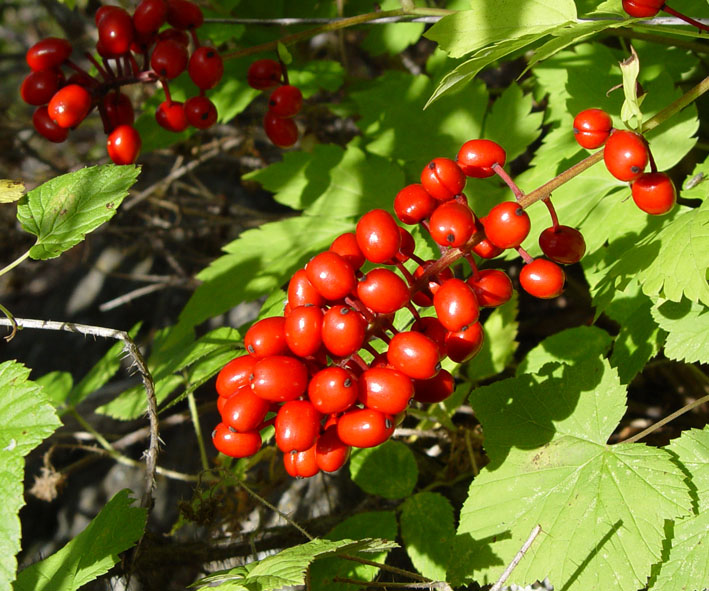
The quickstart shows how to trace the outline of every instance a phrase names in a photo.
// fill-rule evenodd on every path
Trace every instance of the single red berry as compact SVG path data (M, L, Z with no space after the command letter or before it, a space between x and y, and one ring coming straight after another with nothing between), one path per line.
M568 226L560 225L555 228L551 227L544 230L539 237L539 244L545 256L555 262L562 264L572 264L578 262L585 255L586 245L582 234L577 230Z
M235 358L224 366L217 376L215 386L219 396L227 398L231 396L241 387L249 384L249 379L257 360L253 357L248 355Z
M670 178L666 173L659 172L643 174L631 183L631 191L633 200L638 207L643 211L652 215L661 215L670 211L674 206L676 202L677 194L674 184Z
M406 224L417 224L429 217L438 203L424 188L422 184L412 184L405 187L398 192L394 200L394 211L400 221Z
M160 77L168 80L172 80L181 74L186 68L188 64L189 55L186 47L177 41L171 39L159 40L151 55L151 67Z
M344 258L333 252L327 251L319 254L312 258L304 268L309 281L322 297L331 301L339 300L352 293L356 286L356 279L351 265Z
M432 316L418 318L413 324L411 330L424 335L434 342L438 350L439 359L444 359L447 355L447 347L445 342L446 336L449 332L440 322L436 317Z
M309 401L303 400L291 400L283 404L277 413L274 426L276 443L279 449L286 454L292 451L304 451L313 446L320 431L320 425L321 415Z
M393 415L406 409L413 396L413 384L411 379L403 373L395 369L384 367L367 369L358 379L359 400L366 408L377 410L386 414Z
M485 139L474 139L465 142L459 151L457 157L457 162L463 173L467 176L475 178L486 178L496 174L492 168L493 164L499 164L499 166L504 166L506 159L506 152L498 143Z
M27 75L23 81L20 88L20 94L23 101L34 106L44 105L48 103L60 87L60 76L58 71L53 69L34 71Z
M294 117L300 110L302 106L303 98L300 89L292 85L282 85L275 89L269 97L268 108L271 113L277 117L284 118Z
M185 111L184 103L176 101L163 101L158 107L155 115L157 123L166 130L174 132L180 132L185 130L189 124Z
M318 468L324 472L334 472L344 465L348 458L351 447L341 441L337 433L337 425L333 424L325 428L325 429L316 442L316 460Z
M395 260L390 262L390 264L396 264L397 261L403 263L410 259L414 253L416 245L415 241L411 233L403 227L399 226L398 229L400 237L400 244L398 252L395 256Z
M202 46L194 50L189 60L188 67L188 73L191 79L197 87L203 90L210 89L217 85L223 75L223 61L217 50L211 47Z
M68 40L54 37L48 37L34 44L26 53L26 62L33 71L47 70L55 68L63 64L69 57L72 51L72 45Z
M121 7L113 5L103 5L98 8L95 14L95 23L97 27L100 25L104 18L116 12L120 12L124 10Z
M446 344L448 357L453 361L457 363L463 363L471 359L480 352L484 342L484 334L482 325L478 322L476 322L459 331L450 331L446 336Z
M432 378L425 380L414 380L414 399L419 402L429 404L441 402L449 397L455 391L455 382L453 377L447 370L443 369L436 375Z
M186 117L190 125L199 129L207 129L216 123L218 116L217 109L210 99L205 96L194 96L186 100L184 107Z
M283 457L284 467L287 473L291 476L297 478L309 478L316 475L319 471L317 460L316 446L315 444L305 451L293 451L289 453L284 453Z
M329 250L338 254L346 260L351 265L354 270L359 270L366 260L362 252L357 243L356 236L353 232L348 232L342 234L335 239L330 246Z
M54 94L48 105L48 111L49 115L54 122L61 127L72 128L81 123L87 115L91 107L91 95L83 86L72 84L63 87Z
M259 360L253 368L251 380L251 387L256 395L271 402L282 402L294 400L306 392L308 381L308 372L305 364L296 358L280 355L276 355Z
M214 447L220 452L231 457L240 458L253 456L261 447L262 443L261 434L257 431L252 431L240 433L232 429L223 423L219 423L212 433L212 439Z
M357 295L363 304L375 313L390 314L405 306L409 300L409 290L405 281L391 270L384 268L374 268L357 283Z
M578 113L574 119L573 124L573 132L578 143L583 147L587 149L594 149L598 148L604 144L610 135L612 128L612 121L608 113L601 109L595 108L590 108Z
M184 30L180 30L175 28L168 28L159 32L158 37L158 41L169 40L175 41L180 44L188 49L190 40L189 36Z
M49 115L47 106L40 106L34 111L33 118L33 126L38 133L50 141L56 143L60 143L66 140L69 130L56 124Z
M427 307L433 305L433 295L438 289L442 283L454 277L450 267L446 267L436 275L430 277L426 285L414 292L411 299L417 306ZM415 270L413 276L415 280L419 280L427 269L437 261L429 260L420 265Z
M457 201L448 201L438 206L431 215L429 223L430 232L431 236L435 242L443 246L456 247L461 247L469 240L473 233L475 226L475 217L468 206Z
M136 161L139 154L142 142L138 131L131 125L120 125L111 132L107 139L107 151L109 156L114 163L120 165L132 164Z
M473 246L472 251L478 256L484 259L491 259L500 255L505 250L496 246L485 237ZM486 218L476 218L475 223L475 233L480 232L484 234L485 230L484 223Z
M305 269L300 269L293 274L289 283L287 293L288 303L292 309L309 304L320 307L325 303L325 299L310 282L307 276Z
M258 90L265 90L279 85L283 74L281 65L277 61L270 59L261 59L253 62L249 67L247 74L247 81L250 86Z
M293 146L298 140L298 129L295 123L292 119L279 117L268 111L264 117L263 124L265 133L272 143L278 147L283 148L288 148Z
M513 248L519 246L529 233L531 226L530 217L517 202L507 201L496 205L490 211L486 217L482 220L487 238L491 243L499 248Z
M433 197L439 201L447 201L461 193L465 185L466 177L456 162L447 158L440 157L432 160L423 170L421 174L421 183L425 190Z
M410 378L423 380L430 379L441 370L438 345L426 335L413 331L405 331L398 333L392 337L388 346L387 355L388 362L395 368Z
M496 269L485 269L478 272L477 276L468 278L467 282L474 290L479 305L483 307L497 307L507 302L511 298L513 291L512 281L504 271Z
M306 357L314 355L320 348L322 344L322 336L323 314L322 310L318 307L310 305L304 305L292 309L285 320L284 331L286 343L291 351L300 357Z
M324 314L322 326L322 341L325 347L329 352L338 357L346 357L356 352L363 344L366 332L367 324L363 317L358 312L347 306L333 306Z
M238 389L233 395L228 398L219 398L226 401L221 405L220 414L223 422L228 426L239 432L253 431L258 429L270 408L269 402L255 395L248 384L246 384Z
M103 53L115 57L121 56L129 51L133 40L134 31L132 18L126 10L116 7L116 10L112 10L103 17L98 25L98 41L102 47Z
M329 366L319 371L313 375L308 386L308 397L316 409L323 414L339 413L348 409L356 402L358 395L357 379L351 373L339 366Z
M359 246L366 259L375 263L386 263L394 259L399 250L401 238L396 221L390 213L382 209L374 209L362 216L356 225L356 238Z
M285 335L285 327L286 319L281 316L277 316L262 319L254 323L247 331L244 337L244 347L251 356L257 359L262 359L271 356L284 354L288 352L288 347Z
M203 16L201 8L196 4L188 0L167 0L167 22L174 28L182 30L199 28L203 23Z
M109 93L103 96L101 107L109 127L108 133L120 125L132 125L134 121L134 110L130 98L123 93L118 91Z
M560 266L553 262L545 259L538 258L529 263L524 265L520 273L520 284L526 292L535 297L542 299L550 299L559 296L563 291L565 280L565 276L564 272Z
M633 181L642 174L649 160L649 154L646 142L641 135L631 131L623 130L615 130L606 141L603 154L606 167L615 178L622 181Z
M665 5L665 0L623 0L622 7L629 16L639 18L647 18L654 17L661 9Z
M449 331L459 331L473 323L477 322L479 314L479 306L473 289L464 281L460 279L454 278L444 282L434 294L433 301L437 316L442 325Z
M145 35L153 33L159 30L166 20L167 14L167 5L165 0L141 0L133 14L133 21L134 29L140 34Z
M337 423L337 434L341 441L347 445L360 448L374 447L386 441L393 433L395 426L391 416L379 411L369 408L355 409L345 412L339 419Z

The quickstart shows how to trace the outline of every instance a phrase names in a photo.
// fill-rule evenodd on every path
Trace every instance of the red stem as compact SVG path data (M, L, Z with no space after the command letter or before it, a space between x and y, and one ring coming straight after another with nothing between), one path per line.
M501 165L497 162L492 165L492 169L507 185L511 189L515 196L516 201L520 201L524 196L524 194L511 177L507 173Z
M550 214L554 231L556 232L559 226L558 216L553 205L551 201L550 195L549 197L542 199L548 210Z
M516 248L516 249L522 259L524 260L525 264L529 264L529 263L533 262L534 259L528 254L526 250L525 250L520 246Z
M665 12L674 16L696 27L701 31L709 31L709 26L705 25L702 23L675 10L665 4L660 8Z

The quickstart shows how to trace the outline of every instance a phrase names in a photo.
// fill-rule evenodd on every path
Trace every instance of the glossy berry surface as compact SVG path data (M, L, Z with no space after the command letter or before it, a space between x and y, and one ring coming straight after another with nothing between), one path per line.
M34 44L26 53L26 62L33 71L48 70L60 66L68 59L72 52L72 46L70 42L65 39L52 37L48 37Z
M115 6L116 10L111 11L101 20L98 26L98 32L99 42L103 49L103 52L111 56L119 56L123 55L129 51L133 40L134 31L132 18L128 12Z
M132 164L136 161L139 154L142 142L138 131L131 125L120 125L113 130L107 139L107 151L109 156L114 163L121 165Z
M477 322L479 314L479 304L472 288L464 280L454 278L445 281L435 293L433 297L433 303L438 319L445 328L450 331L458 331L471 324Z
M412 379L429 379L435 376L440 369L439 348L435 342L424 334L414 331L404 331L398 333L391 338L387 351L387 359L393 367Z
M142 0L137 6L133 14L133 24L135 31L141 34L146 34L153 33L159 30L166 20L167 12L167 4L165 0Z
M62 88L54 94L48 105L48 112L51 119L58 125L65 128L72 128L79 124L87 115L91 107L91 97L88 91L84 88L75 84L71 84Z
M248 385L250 376L256 363L256 358L247 355L235 358L225 365L220 371L217 376L215 387L219 396L227 398L234 394L240 387Z
M605 166L616 179L623 181L633 181L641 175L646 167L649 159L648 148L642 136L634 132L623 130L618 130L613 132L606 142L603 154Z
M441 158L434 159L425 166L421 174L421 183L425 190L435 199L439 201L448 201L463 191L466 181L465 176L456 162L448 158Z
M308 278L305 269L300 269L293 274L289 283L287 293L288 302L292 309L296 307L310 304L316 306L321 306L325 303L325 299L312 284Z
M527 213L515 202L508 201L499 204L493 207L485 218L483 222L487 238L493 245L503 249L507 248L511 248L519 246L529 233L531 226L531 222Z
M357 223L355 231L357 242L366 259L374 263L386 263L394 258L399 250L401 239L396 221L390 213L381 209L374 209L363 215Z
M404 280L391 270L383 268L375 268L368 273L357 283L357 296L369 309L377 313L390 314L402 308L409 300L409 292L408 287Z
M379 445L388 439L393 432L395 427L391 416L373 409L366 408L352 410L345 413L340 417L337 423L337 434L341 441L349 446L363 448L373 447Z
M633 200L638 207L643 211L652 215L661 215L669 212L674 206L676 202L677 194L674 184L667 174L660 172L656 172L642 175L631 184L631 192Z
M254 393L263 399L274 402L283 402L296 399L306 391L308 380L308 373L305 365L300 361L292 357L278 355L259 360L254 366L250 383Z
M277 88L271 93L268 103L268 108L271 113L277 117L284 118L294 117L300 110L302 106L303 98L300 89L292 85L282 85Z
M546 257L557 263L564 264L573 264L581 260L586 250L586 245L582 234L577 230L568 226L560 225L555 228L550 227L541 232L539 239L539 245Z
M417 224L429 217L438 204L438 203L424 188L422 184L412 184L405 187L398 192L394 200L394 210L397 217L402 223L409 224Z
M247 72L247 81L250 86L258 90L265 90L279 85L283 74L281 65L277 61L270 59L260 59L251 63Z
M228 426L239 432L252 431L257 429L263 421L270 407L270 403L254 394L248 384L246 384L238 389L233 395L226 399L221 408L220 413L223 422Z
M285 340L289 349L299 357L305 357L313 355L317 352L322 343L322 333L323 315L322 311L319 307L310 305L296 307L291 310L285 320L284 327Z
M305 268L306 275L311 284L325 300L339 300L352 293L356 285L354 272L351 266L344 258L333 252L328 251L319 254L312 258Z
M524 265L520 273L519 281L521 285L526 292L535 297L542 299L549 299L559 296L563 291L565 280L565 276L564 272L560 266L553 262L545 259L538 258L529 263Z
M191 79L197 87L203 90L210 89L216 86L222 78L224 69L222 59L217 50L211 47L203 46L194 50L189 60L187 69Z
M23 81L20 88L20 93L22 100L28 104L35 106L44 105L48 103L59 88L60 84L60 78L57 70L42 70L40 71L34 71L27 75Z
M354 353L361 347L364 341L366 330L366 322L360 314L348 306L333 306L323 315L322 332L322 342L329 352L338 357L345 357Z
M329 250L338 254L346 260L351 265L354 270L359 270L366 260L357 242L355 232L346 232L337 237L332 243Z
M135 119L135 115L132 103L129 97L121 92L113 92L104 96L100 107L104 113L105 120L108 124L108 130L109 132L120 125L132 125Z
M430 232L431 236L435 242L443 246L456 247L462 247L470 238L475 228L475 219L473 214L468 206L457 201L448 201L438 206L431 215L429 223Z
M455 391L455 382L453 377L449 371L443 369L435 376L426 380L414 380L414 399L419 402L427 404L431 404L441 402L449 397Z
M231 457L240 458L253 456L261 447L262 440L259 432L253 431L240 433L230 428L225 423L219 423L214 430L212 434L212 439L214 447L220 452Z
M630 16L638 18L649 18L655 16L661 9L665 2L665 0L623 0L622 6L626 13Z
M577 142L583 147L587 149L595 149L601 147L606 141L610 135L612 128L612 121L609 115L601 109L596 108L592 108L579 112L574 119L573 124L573 131Z
M350 408L356 402L358 395L357 380L346 370L338 366L331 366L321 370L313 375L308 386L308 397L317 410L324 414L329 414L342 412Z
M459 151L457 157L457 163L464 174L469 177L478 178L486 178L496 174L492 168L495 163L504 166L506 159L506 152L498 143L485 139L474 139L465 142Z
M482 325L477 321L459 331L450 331L446 336L446 344L448 357L452 360L458 363L463 363L471 359L478 354L482 347L484 342L484 334Z
M321 415L309 401L303 400L293 400L283 404L278 411L274 425L276 443L279 449L285 453L293 451L305 451L313 446L319 433Z
M317 440L316 447L316 462L319 469L325 472L333 472L342 467L349 457L350 447L341 441L337 433L337 426L334 424L327 427Z
M473 289L480 307L497 307L507 302L511 298L513 291L512 281L504 271L497 269L483 269L474 277L469 278L467 282Z
M174 101L169 102L164 100L158 107L155 115L157 123L166 130L174 132L180 132L185 130L189 125L186 115L183 102Z
M203 15L199 6L193 2L186 0L167 0L167 13L166 18L168 23L173 27L182 30L199 28L203 23Z
M249 355L257 359L262 359L271 356L286 353L288 349L285 333L285 329L286 319L281 316L276 316L262 319L254 323L247 331L244 337L244 346Z
M210 99L205 96L198 96L187 99L184 106L186 117L190 125L199 129L207 129L216 123L218 115L217 110L215 106Z
M298 129L294 121L289 118L281 118L268 111L264 117L263 124L264 130L267 136L274 145L281 148L288 148L293 146L298 140Z
M413 396L413 385L411 379L401 372L395 369L384 367L369 368L358 379L359 401L369 409L374 409L386 414L393 415L405 410Z
M38 133L50 141L56 143L61 143L67 139L69 130L56 124L48 114L47 106L40 106L33 112L33 126Z
M170 39L166 39L158 42L152 52L150 64L153 69L159 76L168 80L172 80L181 74L186 68L188 64L189 56L187 48L182 44L177 41Z

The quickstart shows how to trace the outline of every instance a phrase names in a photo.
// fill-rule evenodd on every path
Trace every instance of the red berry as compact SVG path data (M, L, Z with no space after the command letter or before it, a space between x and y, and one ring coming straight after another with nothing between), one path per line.
M188 0L167 0L167 22L174 28L182 30L187 29L195 29L200 27L203 22L203 16L202 11L198 5Z
M449 331L459 331L478 320L479 310L477 299L471 287L461 279L453 278L444 282L434 294L433 301L437 316L442 325Z
M59 66L65 62L71 54L72 50L72 45L68 40L54 37L48 37L34 44L26 53L26 62L33 71L48 70Z
M276 443L279 449L286 454L292 451L304 451L313 446L320 430L320 423L321 415L309 401L303 400L291 400L283 404L277 413L274 426Z
M358 384L359 390L359 399L367 408L377 410L383 413L393 415L406 409L413 396L413 384L411 379L403 373L395 369L384 367L367 369L359 378Z
M429 379L436 375L440 369L439 348L437 344L426 335L413 331L398 332L390 341L387 352L387 359L393 367L412 379Z
M539 237L539 244L545 256L555 262L562 264L572 264L577 262L582 258L585 253L586 247L585 241L581 233L577 229L562 225L555 227L550 227L544 230Z
M34 71L27 75L23 81L20 88L20 94L23 101L31 105L36 106L47 104L60 87L60 78L58 70L41 70L39 71Z
M212 433L213 446L220 452L229 456L238 458L249 457L255 454L261 447L262 443L261 434L257 431L252 431L241 433L235 431L223 423L219 423Z
M247 331L244 337L244 347L251 356L257 359L262 359L271 356L287 353L288 347L285 335L285 327L286 319L281 316L276 316L262 319L254 323Z
M622 181L633 181L642 174L649 160L649 152L644 138L635 132L623 130L615 130L606 141L603 154L606 167L614 177Z
M366 408L364 409L356 409L348 411L341 416L337 423L337 434L341 441L347 445L354 447L363 448L373 447L379 445L388 439L394 431L395 426L391 416L373 409Z
M389 314L398 310L407 304L409 300L409 289L404 280L391 270L383 268L375 268L364 276L357 285L357 295L364 305L376 313Z
M298 136L298 130L296 125L292 119L279 117L268 111L264 117L263 124L265 133L272 143L278 147L283 148L287 148L291 147L297 142Z
M356 236L353 232L347 232L337 237L332 243L329 250L338 254L344 258L351 265L353 269L358 270L363 265L366 260L362 252L357 243Z
M288 303L292 309L309 304L320 307L325 303L325 299L320 294L316 288L310 283L305 269L300 269L293 274L289 283L287 295L288 295Z
M465 142L459 151L457 157L457 162L463 173L467 176L475 178L486 178L495 174L492 166L496 163L503 167L506 160L506 151L498 144L490 140L482 139L475 139Z
M434 342L438 350L438 355L441 360L447 356L447 348L445 342L445 338L449 331L444 327L436 317L431 316L427 317L422 317L415 321L410 330L420 333L424 335Z
M133 22L129 13L123 9L116 7L101 18L98 27L98 42L102 48L102 55L109 55L115 57L121 56L129 51L133 40Z
M286 343L291 351L300 357L306 357L314 355L320 348L322 344L322 337L323 315L322 310L318 307L310 305L306 305L293 308L285 320L284 331Z
M447 201L461 193L465 185L466 177L456 162L447 158L435 158L424 168L421 174L421 183L426 191L433 197L440 201Z
M609 115L604 110L596 108L591 108L580 112L576 116L573 122L573 131L578 144L587 149L594 149L598 148L604 144L610 135L612 128L612 121Z
M152 68L159 76L168 80L174 79L178 76L186 69L189 58L187 48L177 41L171 39L159 40L153 50L150 63Z
M71 84L62 88L55 93L48 104L48 111L49 115L54 122L61 127L68 128L76 127L87 115L91 107L91 96L87 90L83 87L75 84Z
M215 106L210 99L205 96L198 96L187 99L184 106L186 118L191 125L199 129L207 129L216 123L218 115L217 110Z
M180 132L184 130L188 127L189 123L187 119L183 103L176 101L169 102L164 100L158 107L156 111L156 121L160 126L169 131L176 132Z
M491 259L496 257L502 253L504 249L498 247L493 244L485 237L473 246L472 250L475 254L484 259ZM484 223L486 218L475 219L475 232L480 232L484 233L485 231Z
M189 45L189 36L184 30L180 30L175 28L168 28L159 32L158 37L158 41L169 40L175 41L182 45L187 49Z
M398 192L394 201L394 211L401 222L407 224L417 224L429 217L438 204L438 203L424 188L422 184L412 184L405 187Z
M290 85L282 85L275 89L269 97L268 108L270 112L277 117L284 118L292 117L300 111L303 99L301 91L297 87Z
M627 14L633 17L640 18L647 18L655 16L661 9L665 2L665 0L623 0L622 5Z
M530 218L526 212L516 202L508 201L494 206L486 217L482 220L485 230L487 238L493 245L499 248L511 248L519 246L529 233L531 226Z
M560 266L549 260L538 258L529 263L524 265L520 273L520 283L524 290L532 296L542 299L548 299L556 297L562 293L564 288L565 276L564 272Z
M358 395L357 379L344 369L338 366L329 366L314 374L308 386L308 397L316 409L323 414L330 414L342 412L350 408L356 402Z
M306 275L311 284L323 298L330 301L339 300L352 293L356 286L356 279L351 265L343 258L334 252L326 251L312 258L305 268Z
M329 352L338 357L345 357L354 353L361 347L364 341L367 325L363 317L357 312L347 306L333 306L324 314L322 328L322 342Z
M446 267L440 271L437 275L430 277L426 286L421 288L414 292L411 299L417 306L427 307L433 305L433 295L438 289L442 283L453 277L450 267ZM437 262L433 260L425 261L423 265L419 265L415 270L413 275L414 279L418 280L430 266Z
M254 394L248 384L246 384L238 389L233 395L227 398L220 397L220 400L225 400L220 409L220 415L224 423L238 432L254 431L260 426L270 408L270 403Z
M429 225L431 236L435 242L443 246L456 247L461 247L469 240L473 233L475 226L475 217L468 206L457 201L448 201L438 206L431 215Z
M250 86L258 90L262 90L274 87L280 84L282 76L282 67L277 61L270 59L261 59L253 62L249 67L247 74L247 81Z
M47 106L40 106L35 111L33 115L33 125L36 131L51 142L58 143L65 141L68 135L68 129L59 126L53 121L49 115Z
M316 462L319 469L325 472L333 472L339 469L347 460L349 455L350 447L341 441L337 433L337 424L332 424L325 429L316 442Z
M287 473L291 476L297 478L309 478L316 475L319 471L316 452L316 446L315 444L308 449L303 451L294 451L283 454L284 467Z
M362 216L356 225L356 238L359 246L366 259L375 263L386 263L394 259L399 250L401 238L396 221L390 213L382 209L374 209Z
M296 358L279 355L276 355L259 360L253 368L251 383L251 387L256 395L271 402L283 402L293 400L299 397L306 391L308 382L308 374L306 366Z
M250 376L256 363L256 358L246 355L235 358L224 366L217 376L215 387L219 396L227 398L231 396L242 386L248 385Z
M189 60L188 67L188 73L191 79L197 87L203 90L210 89L217 85L221 79L223 74L223 61L216 49L206 46L202 46L194 50Z
M134 12L133 17L134 30L143 35L151 34L159 30L166 20L167 12L167 5L165 0L141 0Z
M512 282L508 275L503 271L496 269L485 269L478 272L477 277L470 277L466 282L472 287L480 306L485 307L497 307L507 302L511 298L513 290Z
M636 205L643 211L652 215L661 215L670 211L674 206L677 196L675 187L672 181L667 174L660 172L643 174L631 184L631 189L632 197Z
M446 344L448 357L453 361L459 363L463 363L471 359L478 354L482 347L484 342L484 334L482 325L478 322L476 322L459 331L450 331L446 336Z
M120 125L132 125L134 121L134 110L130 98L126 95L118 91L106 94L103 98L101 106L105 117L109 125L109 132Z
M428 404L441 402L449 397L455 391L455 382L453 376L446 370L442 369L437 375L432 378L425 380L414 380L414 399L419 402Z
M113 130L107 139L107 151L109 156L114 163L120 165L132 164L136 161L139 154L142 142L138 131L132 125L120 125Z

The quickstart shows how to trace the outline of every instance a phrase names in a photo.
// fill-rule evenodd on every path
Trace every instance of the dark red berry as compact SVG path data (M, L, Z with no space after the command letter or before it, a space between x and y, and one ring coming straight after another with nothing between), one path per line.
M496 269L485 269L478 272L477 276L468 278L467 282L473 289L480 306L485 307L497 307L507 302L511 298L513 291L513 286L510 278L504 271Z
M339 469L347 460L349 455L350 447L341 441L337 433L337 424L332 424L325 429L316 442L316 462L319 469L325 472L333 472Z
M216 123L218 116L216 107L208 97L204 96L197 96L187 99L184 106L186 117L190 125L199 129L207 129Z
M451 373L446 370L442 369L437 375L432 378L425 380L414 380L414 399L419 402L429 404L441 402L449 397L455 391L455 382Z
M176 101L163 101L158 107L156 111L156 121L160 126L169 131L176 132L180 132L184 130L188 127L189 123L187 119L183 103Z
M263 120L264 131L273 144L281 148L287 148L291 147L297 142L298 136L298 130L296 125L293 120L279 117L268 111Z
M445 340L448 357L453 361L459 363L467 362L480 352L484 342L484 334L482 325L477 321L459 331L450 331L446 336Z
M66 140L69 130L66 128L58 126L49 115L47 106L40 106L35 111L33 115L33 126L38 133L50 141L56 143L60 143Z
M665 2L665 0L623 0L622 6L626 13L630 16L638 18L650 18L655 16L661 9Z
M275 89L271 94L269 98L268 107L270 112L277 117L284 118L292 117L300 111L303 99L301 91L297 87L290 85L282 85Z
M203 23L203 15L202 11L198 5L188 0L167 0L167 22L174 28L182 30L199 28Z
M217 85L221 79L223 74L223 61L216 49L206 46L202 46L194 50L189 60L188 67L188 73L191 79L197 87L203 90L210 89Z
M102 48L102 55L106 55L116 57L121 56L129 51L133 40L134 31L132 18L128 12L115 6L116 10L111 11L101 18L98 27L98 41Z
M142 142L138 131L131 125L120 125L113 130L107 139L107 151L109 156L114 163L120 165L132 164L136 161L139 154Z
M159 30L166 20L167 14L167 5L165 0L141 0L134 12L133 17L134 30L143 35L151 34Z
M247 74L247 81L250 86L258 90L262 90L275 87L280 84L282 76L282 67L277 61L270 59L260 59L252 63L249 68Z
M60 87L60 76L58 71L53 69L34 71L27 75L23 81L20 88L20 94L23 101L34 106L44 105L48 103Z
M167 39L158 42L153 50L151 57L151 67L159 76L168 80L174 79L178 76L186 69L188 62L188 52L186 47L175 40Z
M56 68L65 62L71 54L72 50L72 45L68 40L54 37L48 37L34 44L26 53L26 61L30 68L34 71L46 70Z
M585 253L586 247L585 241L581 233L577 229L562 225L555 227L550 227L544 230L539 237L539 244L545 256L555 262L562 264L572 264L577 262L582 258Z
M134 121L134 110L130 98L126 95L118 91L106 94L103 98L101 107L105 117L109 126L108 133L120 125L132 125Z

